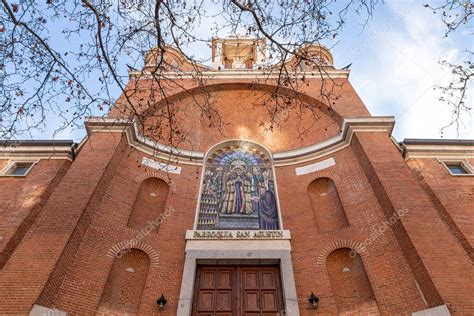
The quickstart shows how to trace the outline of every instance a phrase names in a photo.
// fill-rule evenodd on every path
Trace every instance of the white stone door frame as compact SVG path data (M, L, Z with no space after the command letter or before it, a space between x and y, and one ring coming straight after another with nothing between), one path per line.
M190 316L192 311L194 284L197 265L201 263L206 263L226 264L238 262L245 264L268 264L274 262L279 262L285 311L287 316L299 316L299 311L297 297L291 258L291 247L290 240L188 240L186 244L186 254L177 313L178 316Z

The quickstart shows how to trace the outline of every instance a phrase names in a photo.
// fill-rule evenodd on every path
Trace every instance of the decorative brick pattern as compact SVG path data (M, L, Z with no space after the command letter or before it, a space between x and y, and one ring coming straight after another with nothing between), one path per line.
M147 170L137 176L135 179L138 183L141 183L146 180L150 178L155 178L163 180L168 186L170 191L173 193L176 191L176 186L174 182L172 181L167 173L163 171L151 171Z
M116 244L108 251L107 256L111 258L117 258L122 256L126 253L134 249L139 249L148 256L152 265L158 266L159 262L159 256L157 252L149 245L142 242L138 242L131 245L134 248L130 248L130 244L126 242L123 242Z
M324 264L327 259L328 255L337 249L346 248L351 250L350 257L354 257L358 255L368 256L367 249L362 247L361 244L351 240L338 240L324 247L321 251L319 257L318 255L317 264Z

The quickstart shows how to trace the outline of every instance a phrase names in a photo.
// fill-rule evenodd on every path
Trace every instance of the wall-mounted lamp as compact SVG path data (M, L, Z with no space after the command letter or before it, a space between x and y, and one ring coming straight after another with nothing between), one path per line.
M160 310L163 310L167 302L167 301L164 296L163 293L160 298L157 301L158 306Z
M311 293L310 298L309 296L309 300L310 306L314 309L316 309L318 307L319 299L318 297L313 294L315 293Z

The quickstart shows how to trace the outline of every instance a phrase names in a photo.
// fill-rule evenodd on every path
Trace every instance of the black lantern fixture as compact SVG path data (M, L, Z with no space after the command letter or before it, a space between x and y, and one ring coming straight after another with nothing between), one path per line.
M310 297L309 298L309 302L312 308L315 309L318 307L319 299L318 297L313 294L315 293L311 293Z
M158 306L160 310L163 310L167 302L167 301L164 296L163 293L160 298L157 301Z

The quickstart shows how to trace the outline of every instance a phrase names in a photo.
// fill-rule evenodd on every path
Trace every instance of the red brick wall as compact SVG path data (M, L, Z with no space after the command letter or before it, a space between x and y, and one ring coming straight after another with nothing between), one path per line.
M283 109L280 115L274 119L275 125L271 125L269 120L270 114L275 107L282 107L281 103L286 104L287 99L275 101L269 91L250 90L232 86L214 92L210 101L207 94L186 95L172 104L173 114L179 128L172 129L176 136L173 144L180 148L206 151L212 146L225 139L250 139L263 145L275 152L297 148L322 141L336 135L339 131L339 115L321 106L314 108L314 113L306 109L306 106L315 106L311 103L303 102L298 99L288 99L289 104L284 105L293 109L287 112ZM144 129L146 135L161 142L167 142L169 137L167 121L162 119L167 117L166 111L168 107L163 107L164 114L159 110L151 114L145 123L149 128ZM206 120L202 118L202 107L210 102L216 110L213 119L216 124L212 125ZM302 109L303 113L300 117L295 108Z
M411 270L397 242L392 227L384 224L387 220L384 210L377 198L362 166L358 161L356 153L351 146L329 156L335 159L336 165L320 171L299 176L295 175L295 168L311 163L276 168L276 176L284 228L291 230L292 240L292 257L300 311L301 315L312 315L312 310L308 309L307 299L312 291L321 298L318 313L325 314L336 314L338 311L326 264L326 257L335 249L366 244L366 252L360 254L363 263L381 313L390 315L410 312L424 309L425 305L418 289ZM328 232L320 232L317 228L307 188L314 179L325 177L334 180L349 226ZM383 229L383 233L379 234L372 240L373 233ZM324 157L316 161L322 161L329 157Z
M182 175L166 174L141 166L143 154L128 146L118 158L118 165L104 189L106 193L99 202L93 218L76 253L75 260L70 264L68 272L51 306L78 314L94 314L98 308L108 275L114 261L113 252L117 249L133 247L143 250L151 258L151 263L142 297L139 314L159 313L156 301L163 292L168 300L167 308L160 315L175 315L179 296L182 272L184 264L185 230L193 228L198 192L200 167L182 165ZM133 204L143 182L149 178L160 178L167 182L170 188L163 215L156 212L154 220L159 223L159 231L150 233L148 224L136 229L127 226L133 208Z
M200 168L182 165L182 175L156 173L139 165L144 154L125 146L120 155L115 155L116 164L102 190L94 194L101 195L88 228L79 246L74 260L70 262L63 282L50 305L77 314L89 314L97 311L109 272L113 265L113 257L108 255L114 249L127 246L127 241L136 241L152 259L140 307L139 314L157 312L156 300L163 292L170 302L162 315L175 315L181 283L181 275L184 262L185 231L193 227L200 180ZM336 161L336 165L320 172L296 177L294 166L275 168L284 228L292 231L293 260L297 290L302 315L312 312L307 309L307 297L312 291L321 297L320 313L334 313L338 311L326 264L326 258L331 251L342 247L337 245L344 239L360 244L370 239L372 230L381 226L386 219L386 215L378 201L353 149L347 148L332 155ZM389 314L420 310L425 307L408 264L398 244L393 230L389 226L386 231L367 245L367 253L361 255L368 277L381 312ZM164 209L169 213L161 222L159 232L146 234L146 226L139 230L128 227L127 223L133 208L133 202L138 194L143 181L151 176L161 178L169 184L170 192ZM333 179L338 191L341 204L345 211L349 226L327 232L320 232L317 228L308 189L313 180L322 177Z
M339 311L338 315L341 316L350 316L354 315L363 316L376 316L380 315L380 312L377 305L376 301L371 300L373 301L370 301L354 305L347 309L343 309Z
M0 313L14 313L21 314L29 312L33 304L37 301L47 282L49 282L50 286L41 302L47 301L57 293L53 290L62 282L62 277L66 272L70 261L76 254L75 247L81 240L80 228L85 228L76 225L90 199L90 196L103 176L103 172L110 160L120 139L121 135L116 135L109 133L104 133L91 136L81 152L50 196L31 228L27 233L0 273ZM82 220L87 229L87 220Z
M32 167L27 176L23 177L14 176L0 177L0 190L1 194L0 205L0 238L0 269L2 268L18 245L35 220L49 196L60 181L70 164L70 162L65 160L41 160ZM0 171L8 164L8 160L2 160L0 163Z
M422 184L410 170L398 151L388 136L378 133L358 133L355 142L359 159L364 166L364 170L370 179L376 195L387 214L404 208L408 211L393 227L398 242L424 295L430 306L435 306L445 303L450 304L455 312L470 314L474 309L474 303L468 293L474 293L474 285L469 280L473 279L472 262L465 250L449 229L430 197L423 188Z
M439 213L451 232L469 255L474 261L474 253L472 245L474 244L474 227L472 220L474 217L474 178L471 176L452 176L442 162L437 159L411 159L406 162L421 184L432 201L436 206Z

